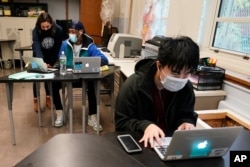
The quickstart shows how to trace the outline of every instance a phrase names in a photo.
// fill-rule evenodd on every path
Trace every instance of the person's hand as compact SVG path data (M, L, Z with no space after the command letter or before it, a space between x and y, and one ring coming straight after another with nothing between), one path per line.
M46 64L47 66L47 68L51 68L52 66L50 64Z
M193 124L189 123L182 123L178 128L177 130L190 130L195 128L195 126Z
M158 145L162 145L161 139L159 138L165 137L165 135L163 131L164 130L161 130L158 126L154 124L151 124L145 129L143 137L141 138L139 142L144 142L144 147L147 147L149 142L151 148L153 148L154 144L154 141L155 139L158 144Z

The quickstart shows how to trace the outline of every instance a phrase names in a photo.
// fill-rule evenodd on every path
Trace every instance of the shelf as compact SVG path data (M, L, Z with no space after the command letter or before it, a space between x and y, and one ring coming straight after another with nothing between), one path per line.
M0 16L5 16L22 17L37 17L40 13L44 11L48 11L48 7L47 3L22 3L18 2L14 3L9 2L5 3L4 2L0 2Z

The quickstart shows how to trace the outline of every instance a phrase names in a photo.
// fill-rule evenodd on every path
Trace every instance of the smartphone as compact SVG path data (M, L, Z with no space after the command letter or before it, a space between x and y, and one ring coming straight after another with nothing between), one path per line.
M117 138L127 153L132 153L141 152L142 150L142 148L140 146L134 139L130 134L125 134L123 135L118 135Z

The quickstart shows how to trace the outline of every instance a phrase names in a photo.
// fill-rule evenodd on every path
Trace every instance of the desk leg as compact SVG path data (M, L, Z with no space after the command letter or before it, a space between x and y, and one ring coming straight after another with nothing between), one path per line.
M11 129L12 143L14 145L16 145L15 132L13 117L12 109L13 93L13 83L6 83L6 87L7 99L9 114L10 124Z
M13 69L15 69L15 65L14 54L14 48L15 40L14 42L10 42L9 44L9 48L11 48L12 57Z
M73 97L72 88L72 84L71 82L67 82L67 86L68 90L67 88L68 98L69 109L70 119L70 133L73 133Z
M50 93L50 98L51 96L50 100L51 104L51 113L52 127L54 127L54 108L53 97L53 93L52 82L49 82L48 85Z
M86 119L86 84L84 80L82 80L82 133L85 133L86 128L85 124L86 120L85 117Z
M99 132L100 120L100 80L97 80L95 83L96 95L97 109L97 133L99 136Z
M41 105L40 96L40 82L35 82L36 86L37 99L38 107L38 112L39 126L41 127L42 126L41 113L41 109L40 105L41 107L40 103Z
M21 71L23 71L23 60L22 59L23 55L23 51L19 51L20 61Z
M111 76L110 74L110 82L111 96L111 121L114 122L114 105L115 101L114 96L114 74L115 76L114 72Z
M68 114L66 107L66 102L65 87L66 87L65 83L62 83L62 96L63 108L64 122L65 124L67 122L66 117Z

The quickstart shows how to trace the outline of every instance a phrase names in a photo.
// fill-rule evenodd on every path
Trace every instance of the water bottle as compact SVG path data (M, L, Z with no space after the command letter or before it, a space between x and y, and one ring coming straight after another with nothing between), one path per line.
M61 54L59 61L60 59L59 63L60 61L60 74L62 75L66 75L67 71L66 65L67 59L65 54L63 50Z

